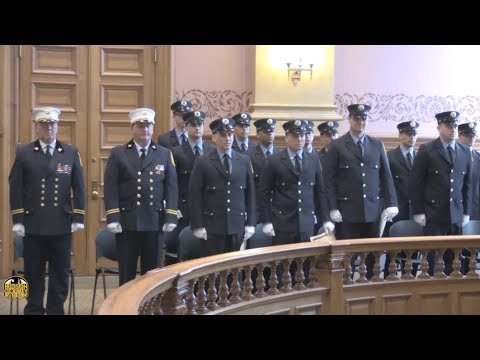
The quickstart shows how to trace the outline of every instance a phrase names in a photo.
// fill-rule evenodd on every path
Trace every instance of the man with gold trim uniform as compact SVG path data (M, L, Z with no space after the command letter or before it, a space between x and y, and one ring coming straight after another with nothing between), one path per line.
M117 247L119 254L119 286L135 278L138 257L140 255L141 275L157 267L157 251L162 248L162 237L157 235L162 231L171 231L176 227L178 198L177 177L175 165L171 151L151 141L153 130L155 112L148 108L138 108L129 113L132 132L132 138L128 143L113 147L106 166L104 178L105 186L105 206L108 230L116 234Z
M85 204L85 194L84 175L79 153L75 146L62 143L57 138L60 109L52 107L36 107L32 112L35 129L38 138L35 142L18 147L15 160L9 176L11 213L14 225L12 229L18 236L24 236L24 275L29 285L29 293L24 311L26 315L43 314L64 315L64 304L68 294L68 279L71 262L71 243L72 233L84 228ZM49 276L46 308L43 304L45 288L45 274L47 260ZM71 192L73 196L73 207L72 205Z

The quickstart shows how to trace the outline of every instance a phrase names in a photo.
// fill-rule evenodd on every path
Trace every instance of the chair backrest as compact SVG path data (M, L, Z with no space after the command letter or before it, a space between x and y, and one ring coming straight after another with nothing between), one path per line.
M466 225L462 227L462 234L465 235L480 235L480 220L470 220Z
M190 226L186 226L188 227L183 228L179 235L179 252L178 256L180 261L184 261L198 258L202 257L202 242L206 240L198 238L194 236Z
M247 249L251 249L263 247L272 246L272 238L264 233L263 230L263 224L257 224L256 228L255 226L255 231L251 238L247 241Z
M389 231L389 235L392 237L417 236L424 236L424 228L413 220L402 220L392 224Z
M97 260L102 257L109 259L109 260L118 261L118 254L116 241L115 234L111 232L105 227L97 233L96 238L96 256Z

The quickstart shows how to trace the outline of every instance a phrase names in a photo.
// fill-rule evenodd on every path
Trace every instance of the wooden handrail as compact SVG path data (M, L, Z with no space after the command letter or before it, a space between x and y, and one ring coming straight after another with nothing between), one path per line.
M436 236L360 239L330 241L324 240L313 242L268 247L229 253L187 261L163 268L153 270L113 291L100 307L98 314L127 314L134 315L145 312L146 305L155 308L152 312L159 314L166 309L166 302L170 307L168 313L186 314L186 302L189 285L192 290L193 283L199 279L217 275L233 269L250 269L259 264L271 264L298 259L309 259L316 262L316 280L321 281L310 287L305 294L309 296L323 296L324 308L335 313L343 313L342 307L335 303L347 301L343 298L327 300L325 295L343 297L345 289L343 282L344 263L347 256L356 253L383 253L384 251L417 250L423 251L432 250L456 249L457 253L463 248L479 250L480 246L480 236L469 235L467 236ZM468 277L452 276L450 281L471 280L475 278L476 282L468 286L478 286L480 295L480 282L477 274ZM255 299L255 306L265 306L261 304L272 300L272 296L261 299ZM412 282L434 282L440 279L427 279L404 280L403 283ZM384 286L393 282L386 281L367 285ZM235 306L240 309L244 306L253 306L248 301ZM299 297L299 292L292 292L291 296ZM212 313L222 313L224 309L220 308ZM358 288L367 284L353 284ZM282 294L282 299L288 298L289 295Z

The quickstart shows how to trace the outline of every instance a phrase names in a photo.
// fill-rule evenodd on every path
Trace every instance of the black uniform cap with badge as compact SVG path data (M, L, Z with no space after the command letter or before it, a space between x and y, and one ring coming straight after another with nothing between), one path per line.
M250 114L246 113L239 113L235 115L230 118L234 121L234 126L239 125L245 125L250 126L251 117Z
M317 127L320 133L320 135L322 135L326 133L333 135L339 134L338 133L339 123L336 121L328 121L320 124Z
M191 111L186 113L182 115L183 120L186 124L190 123L196 125L194 124L202 125L204 124L205 116L206 118L206 113L202 111L197 110L195 111Z
M151 124L155 124L155 111L149 108L139 108L134 110L133 110L129 113L129 117L131 125L132 126L137 123Z
M178 114L179 115L183 115L183 114L192 110L192 105L190 101L186 100L180 100L171 104L171 107L170 107L174 115Z
M371 109L371 106L364 104L352 104L348 106L347 107L347 108L349 112L349 116L353 117L356 120L365 120L368 118L368 114Z
M59 121L59 116L61 112L60 109L53 107L35 107L32 111L32 121L37 124L38 123L58 123Z
M314 122L310 120L303 120L306 122L306 126L307 132L313 132L314 130Z
M257 132L259 131L270 132L274 132L275 128L276 120L271 118L265 118L263 119L259 119L254 122L254 126L256 127Z
M292 121L285 122L282 126L284 129L286 133L290 133L299 135L303 135L306 133L307 129L307 122L304 120L290 120Z
M443 124L455 124L459 121L459 117L460 113L455 111L448 111L440 113L439 113L434 116L437 120L438 125Z
M399 123L397 126L397 128L400 134L403 133L407 134L408 135L417 135L417 128L419 127L419 123L415 121L407 121L405 122Z
M209 124L209 126L213 134L220 132L224 132L230 135L233 131L234 124L234 120L230 118L220 118L213 121Z
M467 123L461 124L458 126L458 133L463 135L472 137L477 135L476 127L477 123L475 122L471 122Z

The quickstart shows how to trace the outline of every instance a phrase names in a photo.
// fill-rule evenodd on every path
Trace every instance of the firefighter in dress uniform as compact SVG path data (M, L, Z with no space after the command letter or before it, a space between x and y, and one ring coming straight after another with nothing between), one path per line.
M64 314L64 303L68 294L68 278L71 265L71 243L72 233L84 228L85 206L85 190L83 169L78 149L74 146L60 142L57 137L60 109L52 107L38 107L33 109L32 114L38 139L32 143L17 147L16 157L9 176L10 190L10 203L13 222L13 231L20 236L24 236L24 275L29 285L29 293L24 311L25 315L34 314ZM45 279L46 265L47 260L49 277L46 307L44 307Z
M132 138L128 143L114 147L111 152L106 167L104 177L105 187L105 207L108 230L116 234L117 247L119 255L119 286L135 278L136 274L138 257L140 256L140 269L142 275L160 265L157 260L157 252L162 250L162 231L167 232L174 230L177 223L177 211L178 199L177 176L175 165L171 151L151 141L153 130L155 112L148 108L141 108L131 111L129 115L132 132Z

